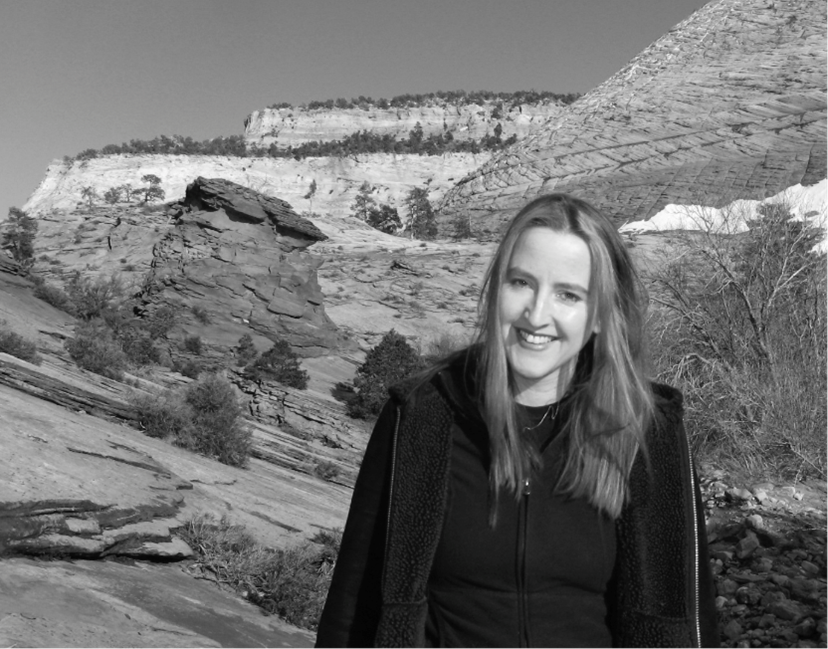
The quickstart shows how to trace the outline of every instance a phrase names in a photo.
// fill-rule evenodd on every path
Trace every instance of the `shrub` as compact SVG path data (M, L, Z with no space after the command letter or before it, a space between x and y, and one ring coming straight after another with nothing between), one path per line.
M348 401L348 410L351 417L362 418L378 415L387 398L388 388L415 372L424 368L425 364L423 360L405 338L393 329L386 333L378 345L369 351L363 364L357 371L357 375L354 380L355 396Z
M316 464L313 471L314 475L326 481L333 481L340 473L340 467L336 464L330 461L325 461L323 460Z
M41 359L37 351L37 347L35 343L6 328L6 322L0 319L0 351L37 365L41 364Z
M201 355L203 351L203 345L200 336L196 335L192 335L185 338L182 345L184 350L190 353L197 355Z
M196 305L191 308L191 310L195 318L202 324L207 325L211 323L211 319L209 314L207 310L202 307Z
M189 449L233 466L244 466L247 462L251 448L251 433L241 424L241 410L232 384L226 379L216 374L208 374L186 389L185 400L194 412L192 434L185 438L180 436L176 442Z
M288 549L272 549L261 546L241 526L231 525L225 517L219 521L206 516L197 516L187 523L182 532L183 539L198 552L199 566L208 574L221 574L223 579L249 600L269 613L275 613L289 623L311 630L316 630L329 588L334 565L341 540L340 532L321 532L313 539Z
M160 362L160 351L155 345L148 331L136 325L129 325L124 327L118 332L117 337L123 350L130 362L138 366L142 366Z
M100 319L81 321L75 328L74 337L65 342L65 347L72 358L78 366L90 371L119 381L127 364L127 358L107 325Z
M237 347L235 348L236 362L237 366L243 366L247 365L256 358L257 352L251 336L248 334L244 334L239 339Z
M217 460L228 465L242 467L247 463L251 449L251 435L241 420L241 410L232 385L225 379L215 374L209 374L185 389L178 391L168 390L157 396L138 396L132 402L138 416L138 423L148 436L171 440L176 445Z
M745 216L725 209L721 223L706 219L704 214L694 215L701 230L676 236L676 243L657 271L649 273L650 295L656 306L650 319L658 378L675 384L685 393L687 429L700 459L759 478L791 480L810 475L826 477L826 343L826 275L825 256L811 251L823 233L805 221L792 219L787 206L771 205L760 208L761 218L746 221L747 231L739 232Z
M175 305L166 304L154 309L151 313L145 320L145 327L153 339L163 338L176 326L180 312L180 307Z
M284 385L302 390L306 389L309 378L308 373L302 369L297 356L284 339L277 339L271 348L265 352L258 358L247 366L245 370L245 375L252 380L259 381L274 380Z
M181 398L180 394L169 390L161 395L139 395L131 401L138 415L138 424L146 435L154 438L165 439L190 438L192 434L192 425L193 415L191 407Z
M67 313L74 316L74 306L68 294L59 287L41 281L36 283L33 292L34 296Z
M119 312L126 305L127 297L125 288L119 277L113 275L108 278L90 279L82 276L77 271L66 285L66 291L72 304L73 314L80 318L85 319L103 318L109 320Z
M444 332L436 338L431 340L426 346L423 351L423 355L427 363L431 364L450 355L455 352L468 346L469 342L467 336L448 332Z

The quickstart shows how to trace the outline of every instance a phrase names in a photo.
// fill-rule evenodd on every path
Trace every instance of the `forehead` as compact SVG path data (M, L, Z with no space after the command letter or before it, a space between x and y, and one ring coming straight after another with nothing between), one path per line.
M537 226L529 228L520 235L514 246L508 266L509 269L519 269L538 274L548 274L574 276L588 283L591 272L591 255L588 244L574 233L557 231L546 227Z

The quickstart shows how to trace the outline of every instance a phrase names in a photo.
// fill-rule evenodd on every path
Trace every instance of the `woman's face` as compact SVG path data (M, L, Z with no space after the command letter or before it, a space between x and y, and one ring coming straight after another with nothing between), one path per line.
M591 254L585 241L575 235L538 226L527 229L519 237L513 250L500 293L499 306L501 329L510 370L517 389L517 402L529 405L543 405L557 400L566 392L579 353L597 326L588 329L593 296L589 294L591 270Z

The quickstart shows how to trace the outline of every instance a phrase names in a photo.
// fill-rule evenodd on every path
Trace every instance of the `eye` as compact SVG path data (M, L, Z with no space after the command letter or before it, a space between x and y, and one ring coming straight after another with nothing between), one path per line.
M564 301L573 303L577 303L583 299L579 294L569 291L565 291L561 293L561 297Z

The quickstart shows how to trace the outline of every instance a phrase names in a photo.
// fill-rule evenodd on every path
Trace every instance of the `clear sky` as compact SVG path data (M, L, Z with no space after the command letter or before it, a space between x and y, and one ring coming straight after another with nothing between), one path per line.
M699 0L232 0L0 0L0 219L10 206L22 206L41 180L50 160L107 144L178 134L198 139L242 133L244 118L252 111L277 102L299 103L341 97L391 97L400 94L455 90L586 92L607 78L665 32L706 3Z

